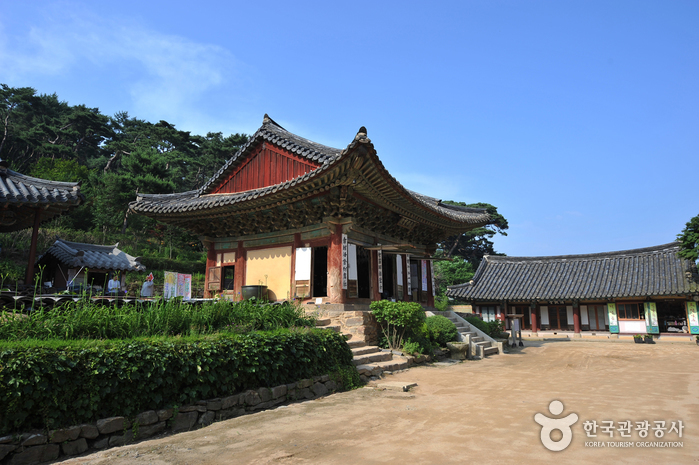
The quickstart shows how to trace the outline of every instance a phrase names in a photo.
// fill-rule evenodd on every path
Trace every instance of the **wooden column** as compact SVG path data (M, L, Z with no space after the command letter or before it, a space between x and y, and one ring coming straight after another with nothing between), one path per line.
M578 335L581 331L581 324L580 307L578 302L573 302L573 311L574 329L574 333L578 333Z
M342 225L338 223L335 227L335 233L331 235L328 251L328 268L327 293L331 303L345 303L345 298L346 292L342 288Z
M239 239L236 252L235 277L235 284L234 286L236 294L240 294L240 298L242 301L242 288L245 284L246 270L246 252L242 240Z
M34 222L31 240L30 250L29 261L26 274L25 285L30 287L34 287L33 277L34 279L34 266L36 258L36 252L38 237L39 226L40 224L41 209L36 209Z
M531 311L531 327L532 332L538 332L539 328L538 313L539 308L538 303L534 303L530 305Z

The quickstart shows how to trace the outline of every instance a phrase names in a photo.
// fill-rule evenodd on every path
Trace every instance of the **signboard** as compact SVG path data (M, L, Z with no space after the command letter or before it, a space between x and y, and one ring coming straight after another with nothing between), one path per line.
M406 267L407 289L407 293L408 295L412 295L412 284L411 271L410 256L406 254Z
M693 301L687 301L686 306L687 304L688 323L690 334L699 334L699 315L697 307L697 302Z
M192 274L179 274L175 272L164 272L163 298L168 299L180 296L187 300L191 299L191 284ZM208 290L220 290L220 283L209 283Z
M645 302L644 304L646 325L646 329L648 334L659 334L659 327L657 315L657 310L655 302Z
M421 260L422 280L422 285L421 289L426 292L428 290L428 286L427 282L428 278L427 273L427 260Z
M378 291L380 294L383 293L383 276L382 255L382 250L378 250L377 253L378 276Z
M607 305L609 321L609 327L610 333L619 333L619 326L617 316L616 306L615 303L608 303Z
M182 296L186 300L191 300L191 284L192 274L177 274L177 296Z
M177 272L168 272L164 272L163 297L166 299L172 298L177 296Z
M348 286L348 238L346 234L342 234L342 289L346 290Z

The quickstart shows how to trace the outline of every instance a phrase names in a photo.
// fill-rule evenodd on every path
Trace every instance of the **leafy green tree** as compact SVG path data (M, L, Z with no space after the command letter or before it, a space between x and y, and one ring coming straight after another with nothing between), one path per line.
M437 288L437 295L441 296L445 295L447 287L468 282L473 278L474 273L474 269L473 265L463 258L458 256L449 261L434 261L435 273L435 284Z
M456 236L451 237L441 243L439 247L444 257L448 258L456 256L461 257L473 265L474 269L477 268L484 255L499 255L494 249L492 239L496 234L507 235L506 231L509 227L507 220L497 211L497 207L486 203L479 203L467 204L463 202L446 201L445 203L450 205L477 208L484 208L490 215L492 219L492 223L483 227L478 228Z
M681 245L678 254L681 257L690 260L695 261L699 259L699 215L697 215L688 222L683 230L677 237L677 239Z

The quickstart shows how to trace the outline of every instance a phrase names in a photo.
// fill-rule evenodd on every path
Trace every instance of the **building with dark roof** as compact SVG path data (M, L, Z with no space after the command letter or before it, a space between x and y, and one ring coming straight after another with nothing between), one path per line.
M64 213L70 209L78 206L84 201L84 197L80 192L80 185L76 182L60 182L41 179L24 175L9 169L6 161L0 159L0 232L11 232L29 228L33 228L29 261L26 278L26 284L32 285L33 267L36 254L38 231L40 225Z
M388 298L433 304L432 268L430 260L438 242L448 237L488 224L491 220L485 210L446 205L439 200L407 190L385 170L363 126L345 149L327 147L290 133L265 115L263 125L239 151L199 190L167 195L139 195L129 210L188 230L199 235L208 249L206 295L222 292L236 295L246 286L267 285L270 299L312 299L317 302L350 303Z
M53 245L42 255L37 259L36 270L42 274L42 281L53 281L53 287L59 290L65 289L70 282L72 285L97 286L104 289L110 275L121 274L122 285L125 271L145 271L146 267L140 263L138 257L134 257L118 249L118 243L114 245L98 245L72 242L57 239Z
M680 333L689 331L699 335L699 323L697 319L697 302L699 298L699 279L695 263L678 257L679 243L675 242L659 246L606 253L541 257L485 256L471 282L449 287L446 295L471 303L484 319L505 318L508 313L522 315L524 328L532 330L593 331L609 331L613 333Z

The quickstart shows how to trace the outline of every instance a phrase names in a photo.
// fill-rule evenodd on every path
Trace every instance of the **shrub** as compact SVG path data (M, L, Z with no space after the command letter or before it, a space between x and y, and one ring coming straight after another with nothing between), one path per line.
M175 407L203 399L226 396L238 391L266 386L271 387L336 371L341 368L352 369L352 354L342 335L331 331L304 328L261 333L257 332L240 335L225 334L195 338L157 338L110 341L31 341L0 342L0 434L39 428L51 429L88 422L111 416L131 416L146 410ZM343 376L353 383L357 378L345 370Z
M495 320L490 322L486 322L477 317L465 317L464 319L469 323L476 327L488 335L493 338L499 338L504 329L503 322L499 320Z
M431 342L441 347L445 347L447 342L449 342L457 340L458 332L454 323L444 316L438 315L431 316L426 319L427 333Z
M416 302L393 302L386 300L377 301L371 302L370 307L374 316L380 325L388 347L392 349L398 349L402 347L403 343L403 339L407 332L417 331L421 325L425 320L425 315L424 310L420 304Z

